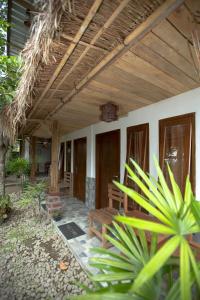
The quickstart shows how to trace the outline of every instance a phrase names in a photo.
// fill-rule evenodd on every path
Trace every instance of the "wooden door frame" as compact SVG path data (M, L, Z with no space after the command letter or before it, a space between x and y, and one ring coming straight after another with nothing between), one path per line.
M95 141L95 149L96 147L95 156L95 171L96 181L95 198L95 206L96 208L100 208L101 203L100 202L100 198L99 200L98 194L100 186L99 181L100 180L99 175L100 175L98 171L99 169L98 170L99 161L100 151L98 143L99 143L98 139L99 139L103 136L110 133L114 132L118 132L119 134L119 143L118 147L119 151L119 159L120 157L120 146L121 142L120 138L121 130L119 129L114 129L116 130L107 131L102 133L96 134ZM120 161L119 163L119 173L120 171Z
M73 142L73 184L74 182L73 187L73 195L75 195L75 168L74 170L75 166L75 144L80 141L83 140L86 142L86 165L85 180L85 193L86 191L86 184L87 168L87 137L80 137L82 138L74 139ZM84 201L83 201L80 199L78 200L81 200L83 202L85 202L85 198L84 196Z
M162 157L164 157L164 153L163 152L165 148L165 140L163 140L163 145L161 148L161 142L162 134L161 130L162 126L162 124L164 121L166 125L175 125L179 123L177 122L181 122L184 123L184 120L190 118L191 123L192 127L192 141L191 150L192 160L191 158L192 171L191 178L190 178L193 190L194 194L195 193L196 187L196 163L195 165L196 159L196 150L195 152L196 145L195 136L196 132L195 125L195 121L196 113L194 112L192 113L191 113L180 115L162 119L159 120L159 161L161 169L163 169L163 161Z
M73 141L69 140L65 142L65 158L66 158L65 162L65 166L66 172L71 172L72 170L72 142ZM67 148L68 150L67 146L69 142L70 146L70 170L67 170Z

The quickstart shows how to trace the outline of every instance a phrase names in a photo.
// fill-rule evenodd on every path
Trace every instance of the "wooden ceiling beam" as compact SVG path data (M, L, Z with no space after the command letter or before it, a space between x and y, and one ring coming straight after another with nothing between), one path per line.
M46 117L50 117L56 113L78 93L101 71L107 67L115 61L134 45L136 44L149 32L172 12L184 2L184 0L167 0L154 12L142 23L128 35L125 39L123 44L120 44L115 48L98 64L94 67L84 79L80 81L80 82L71 92L67 97L63 98L64 103L57 105L55 109Z
M70 69L64 76L58 84L56 88L57 89L64 83L69 76L74 70L81 62L86 56L90 49L91 45L94 45L95 43L104 32L113 22L117 17L130 1L131 0L122 0L120 4L111 15L105 23L100 29L97 33L93 38L90 43L84 50L80 56ZM51 95L52 98L56 92L55 90Z
M60 73L62 69L70 57L77 45L82 36L88 27L88 26L92 20L103 1L104 0L95 0L93 4L83 22L75 36L72 42L65 53L61 61L52 75L49 80L44 90L32 109L28 117L32 116L38 106L56 79Z

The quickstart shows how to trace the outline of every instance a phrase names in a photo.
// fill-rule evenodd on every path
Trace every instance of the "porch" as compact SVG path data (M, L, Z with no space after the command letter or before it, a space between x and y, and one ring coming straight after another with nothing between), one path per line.
M101 247L101 242L97 237L93 236L89 236L88 232L89 232L88 214L89 210L82 201L72 197L62 196L63 208L63 212L61 221L54 221L54 225L58 233L59 234L75 256L80 264L86 272L91 271L89 272L95 273L95 269L89 266L89 257L95 256L91 252L91 247ZM59 227L62 225L71 223L71 222L75 223L83 232L76 237L71 238L71 236L68 240L67 234L63 234Z

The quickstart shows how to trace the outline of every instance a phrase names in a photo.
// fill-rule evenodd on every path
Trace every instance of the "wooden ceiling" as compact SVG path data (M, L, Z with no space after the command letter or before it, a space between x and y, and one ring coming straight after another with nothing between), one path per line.
M83 9L84 19L79 25L84 23L90 14L90 20L81 36L80 31L75 19L73 26L61 34L61 38L55 41L52 54L56 59L52 60L52 64L42 69L35 88L35 97L32 108L28 113L28 120L23 134L32 134L40 136L49 136L48 123L53 119L57 119L61 124L63 133L70 132L89 125L98 122L100 113L99 106L109 101L119 104L119 116L125 115L130 111L182 93L195 88L199 86L199 80L196 69L197 64L191 35L192 25L200 9L200 0L187 0L174 10L171 4L179 1L141 1L144 5L140 7L140 11L136 13L136 1L127 1L86 1L91 4L88 9ZM170 14L161 9L165 6L172 10ZM95 27L96 18L101 22ZM150 17L154 16L158 19L151 21ZM71 32L77 37L75 43ZM91 16L91 8L92 4L94 14ZM108 8L108 2L113 4ZM98 11L94 12L94 5ZM128 44L129 38L133 38ZM64 24L64 18L61 23Z

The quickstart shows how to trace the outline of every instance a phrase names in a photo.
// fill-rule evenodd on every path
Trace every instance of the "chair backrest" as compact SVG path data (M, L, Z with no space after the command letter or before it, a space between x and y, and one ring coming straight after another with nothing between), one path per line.
M64 175L64 182L67 187L70 187L72 183L72 173L70 172L65 172Z
M127 196L114 185L115 184L109 183L108 186L108 194L109 204L109 208L115 208L114 205L114 201L115 203L117 202L120 210L121 206L123 206L125 213L127 210Z
M73 192L73 174L70 172L64 172L64 185L66 189L67 187L69 195L72 196Z

